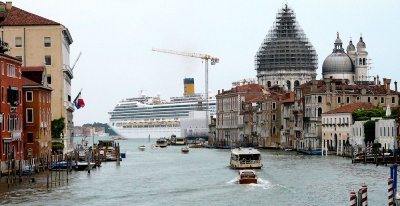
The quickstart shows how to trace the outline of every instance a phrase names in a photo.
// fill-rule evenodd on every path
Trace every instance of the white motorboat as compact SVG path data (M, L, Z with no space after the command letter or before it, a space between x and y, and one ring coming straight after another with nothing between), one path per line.
M144 151L145 150L145 146L143 145L142 145L137 148L141 151Z

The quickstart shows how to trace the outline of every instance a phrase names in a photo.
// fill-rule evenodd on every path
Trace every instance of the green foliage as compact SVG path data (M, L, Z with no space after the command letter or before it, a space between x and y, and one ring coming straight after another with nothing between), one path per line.
M60 117L62 118L52 120L51 125L52 138L56 139L61 137L61 134L63 134L63 131L65 127L65 119L64 117Z
M375 121L371 120L364 123L364 134L365 138L364 140L366 144L369 142L374 142L375 138Z
M94 122L93 124L87 123L82 125L82 127L104 127L105 129L105 133L107 133L111 136L113 135L117 135L117 133L107 124L106 123Z
M370 119L372 117L381 117L385 116L386 111L380 108L377 108L373 109L360 109L356 110L352 113L354 121L361 121Z
M63 150L64 146L64 144L59 142L53 142L52 145L52 151L58 151Z

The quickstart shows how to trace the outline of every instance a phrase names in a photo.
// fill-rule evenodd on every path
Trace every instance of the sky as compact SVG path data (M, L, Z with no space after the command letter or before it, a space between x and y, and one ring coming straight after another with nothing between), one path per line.
M199 59L153 52L151 48L157 48L208 54L220 58L220 63L209 67L209 90L215 93L219 90L231 88L232 82L245 78L255 78L254 56L275 20L276 14L286 1L296 14L297 20L317 52L319 61L317 79L321 78L321 67L324 60L332 51L337 32L339 32L345 49L351 37L355 45L362 33L372 63L369 75L377 75L399 81L400 77L397 58L400 53L399 35L400 1L396 0L375 1L369 0L251 0L204 0L200 1L186 0L65 0L14 0L12 5L63 24L70 30L74 41L71 47L71 65L81 51L82 55L75 68L72 83L72 93L73 99L81 89L86 106L74 112L74 125L97 122L108 123L109 113L121 99L138 96L141 90L151 97L160 94L163 99L183 95L183 77L194 77L196 93L204 93L204 63Z

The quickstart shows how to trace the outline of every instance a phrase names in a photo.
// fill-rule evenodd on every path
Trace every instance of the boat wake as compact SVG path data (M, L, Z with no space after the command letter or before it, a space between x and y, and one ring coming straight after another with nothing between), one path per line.
M255 187L257 188L268 189L272 188L273 186L270 182L261 178L257 178L257 184L246 184L246 186ZM239 184L239 177L235 177L235 178L225 183L228 184L232 185L235 184Z

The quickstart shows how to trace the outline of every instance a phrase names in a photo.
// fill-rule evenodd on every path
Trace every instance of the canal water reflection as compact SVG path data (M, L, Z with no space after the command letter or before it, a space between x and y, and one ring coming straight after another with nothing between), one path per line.
M166 148L151 149L154 139L149 142L145 139L120 140L121 150L127 152L127 158L122 161L120 167L114 162L103 163L101 168L95 169L89 174L85 172L72 172L67 185L65 181L52 187L48 192L46 188L46 175L36 175L36 183L29 183L25 178L22 185L7 189L5 176L0 181L0 205L114 205L118 204L127 205L257 205L348 205L350 191L359 189L362 183L368 184L368 199L370 205L387 205L387 179L389 175L389 167L358 164L351 164L350 159L332 156L327 157L298 155L294 152L276 151L262 151L262 159L264 167L256 172L261 179L260 185L239 185L234 183L238 171L229 168L229 150L200 149L191 149L188 154L182 154L179 146L170 146ZM140 145L146 145L146 151L137 150Z

